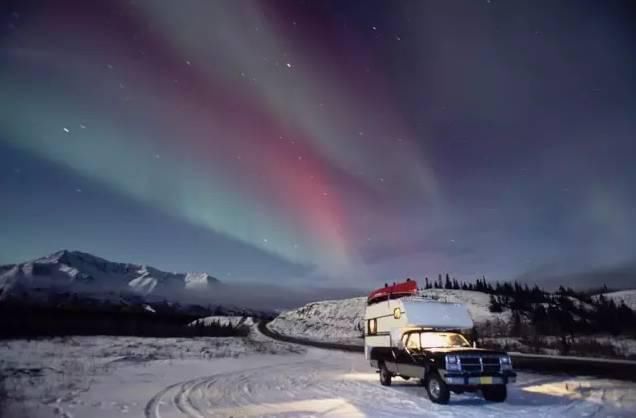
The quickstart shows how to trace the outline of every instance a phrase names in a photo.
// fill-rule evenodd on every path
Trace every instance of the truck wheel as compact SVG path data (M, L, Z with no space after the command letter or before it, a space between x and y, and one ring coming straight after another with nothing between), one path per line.
M495 385L489 386L482 387L482 393L485 400L495 402L505 402L507 395L507 387L504 385Z
M380 372L379 370L380 381L381 385L386 386L390 386L391 384L391 379L392 377L384 362L383 361L380 365Z
M425 385L429 398L432 402L440 404L448 404L450 397L450 392L447 385L441 378L437 372L433 372L427 377Z

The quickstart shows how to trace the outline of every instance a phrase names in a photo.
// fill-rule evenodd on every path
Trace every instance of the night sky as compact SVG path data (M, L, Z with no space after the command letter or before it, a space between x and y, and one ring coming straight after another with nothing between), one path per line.
M448 272L463 280L485 275L494 280L539 280L548 276L615 268L636 263L636 14L630 2L580 1L267 1L112 1L4 1L0 11L0 264L23 261L64 248L86 251L112 260L142 263L173 271L207 271L225 281L254 281L273 284L366 288L375 283Z

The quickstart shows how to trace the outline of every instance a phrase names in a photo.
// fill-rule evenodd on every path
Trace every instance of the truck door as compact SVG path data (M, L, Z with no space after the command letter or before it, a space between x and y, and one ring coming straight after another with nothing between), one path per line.
M403 335L400 349L395 350L397 367L398 369L398 374L415 378L424 378L424 368L416 363L412 353L420 350L420 332L411 332Z

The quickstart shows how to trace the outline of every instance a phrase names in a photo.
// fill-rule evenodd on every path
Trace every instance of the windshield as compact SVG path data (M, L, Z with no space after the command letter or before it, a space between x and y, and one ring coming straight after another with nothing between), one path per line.
M420 351L424 348L442 348L465 347L470 347L469 342L461 334L455 333L427 332L412 332L405 335L406 340L405 347L410 351Z

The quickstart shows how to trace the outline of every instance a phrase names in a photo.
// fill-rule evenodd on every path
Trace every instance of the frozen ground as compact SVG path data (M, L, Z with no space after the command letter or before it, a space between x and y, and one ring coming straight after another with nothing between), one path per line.
M511 387L508 402L501 404L489 403L474 395L453 396L450 405L441 406L430 403L422 387L413 382L396 378L392 387L379 386L377 375L359 354L313 349L305 350L293 345L276 343L259 334L246 339L161 340L152 342L156 348L145 348L149 340L112 338L72 339L67 346L59 340L35 342L11 342L2 346L2 370L10 375L32 374L50 367L57 372L42 372L50 379L68 379L69 388L51 386L47 397L40 393L46 381L26 387L26 408L13 410L3 416L31 418L60 417L114 418L119 417L175 418L180 417L413 417L578 417L586 416L629 417L636 409L636 384L580 377L548 376L521 373L517 384ZM64 377L77 361L87 365L71 374L74 378Z

